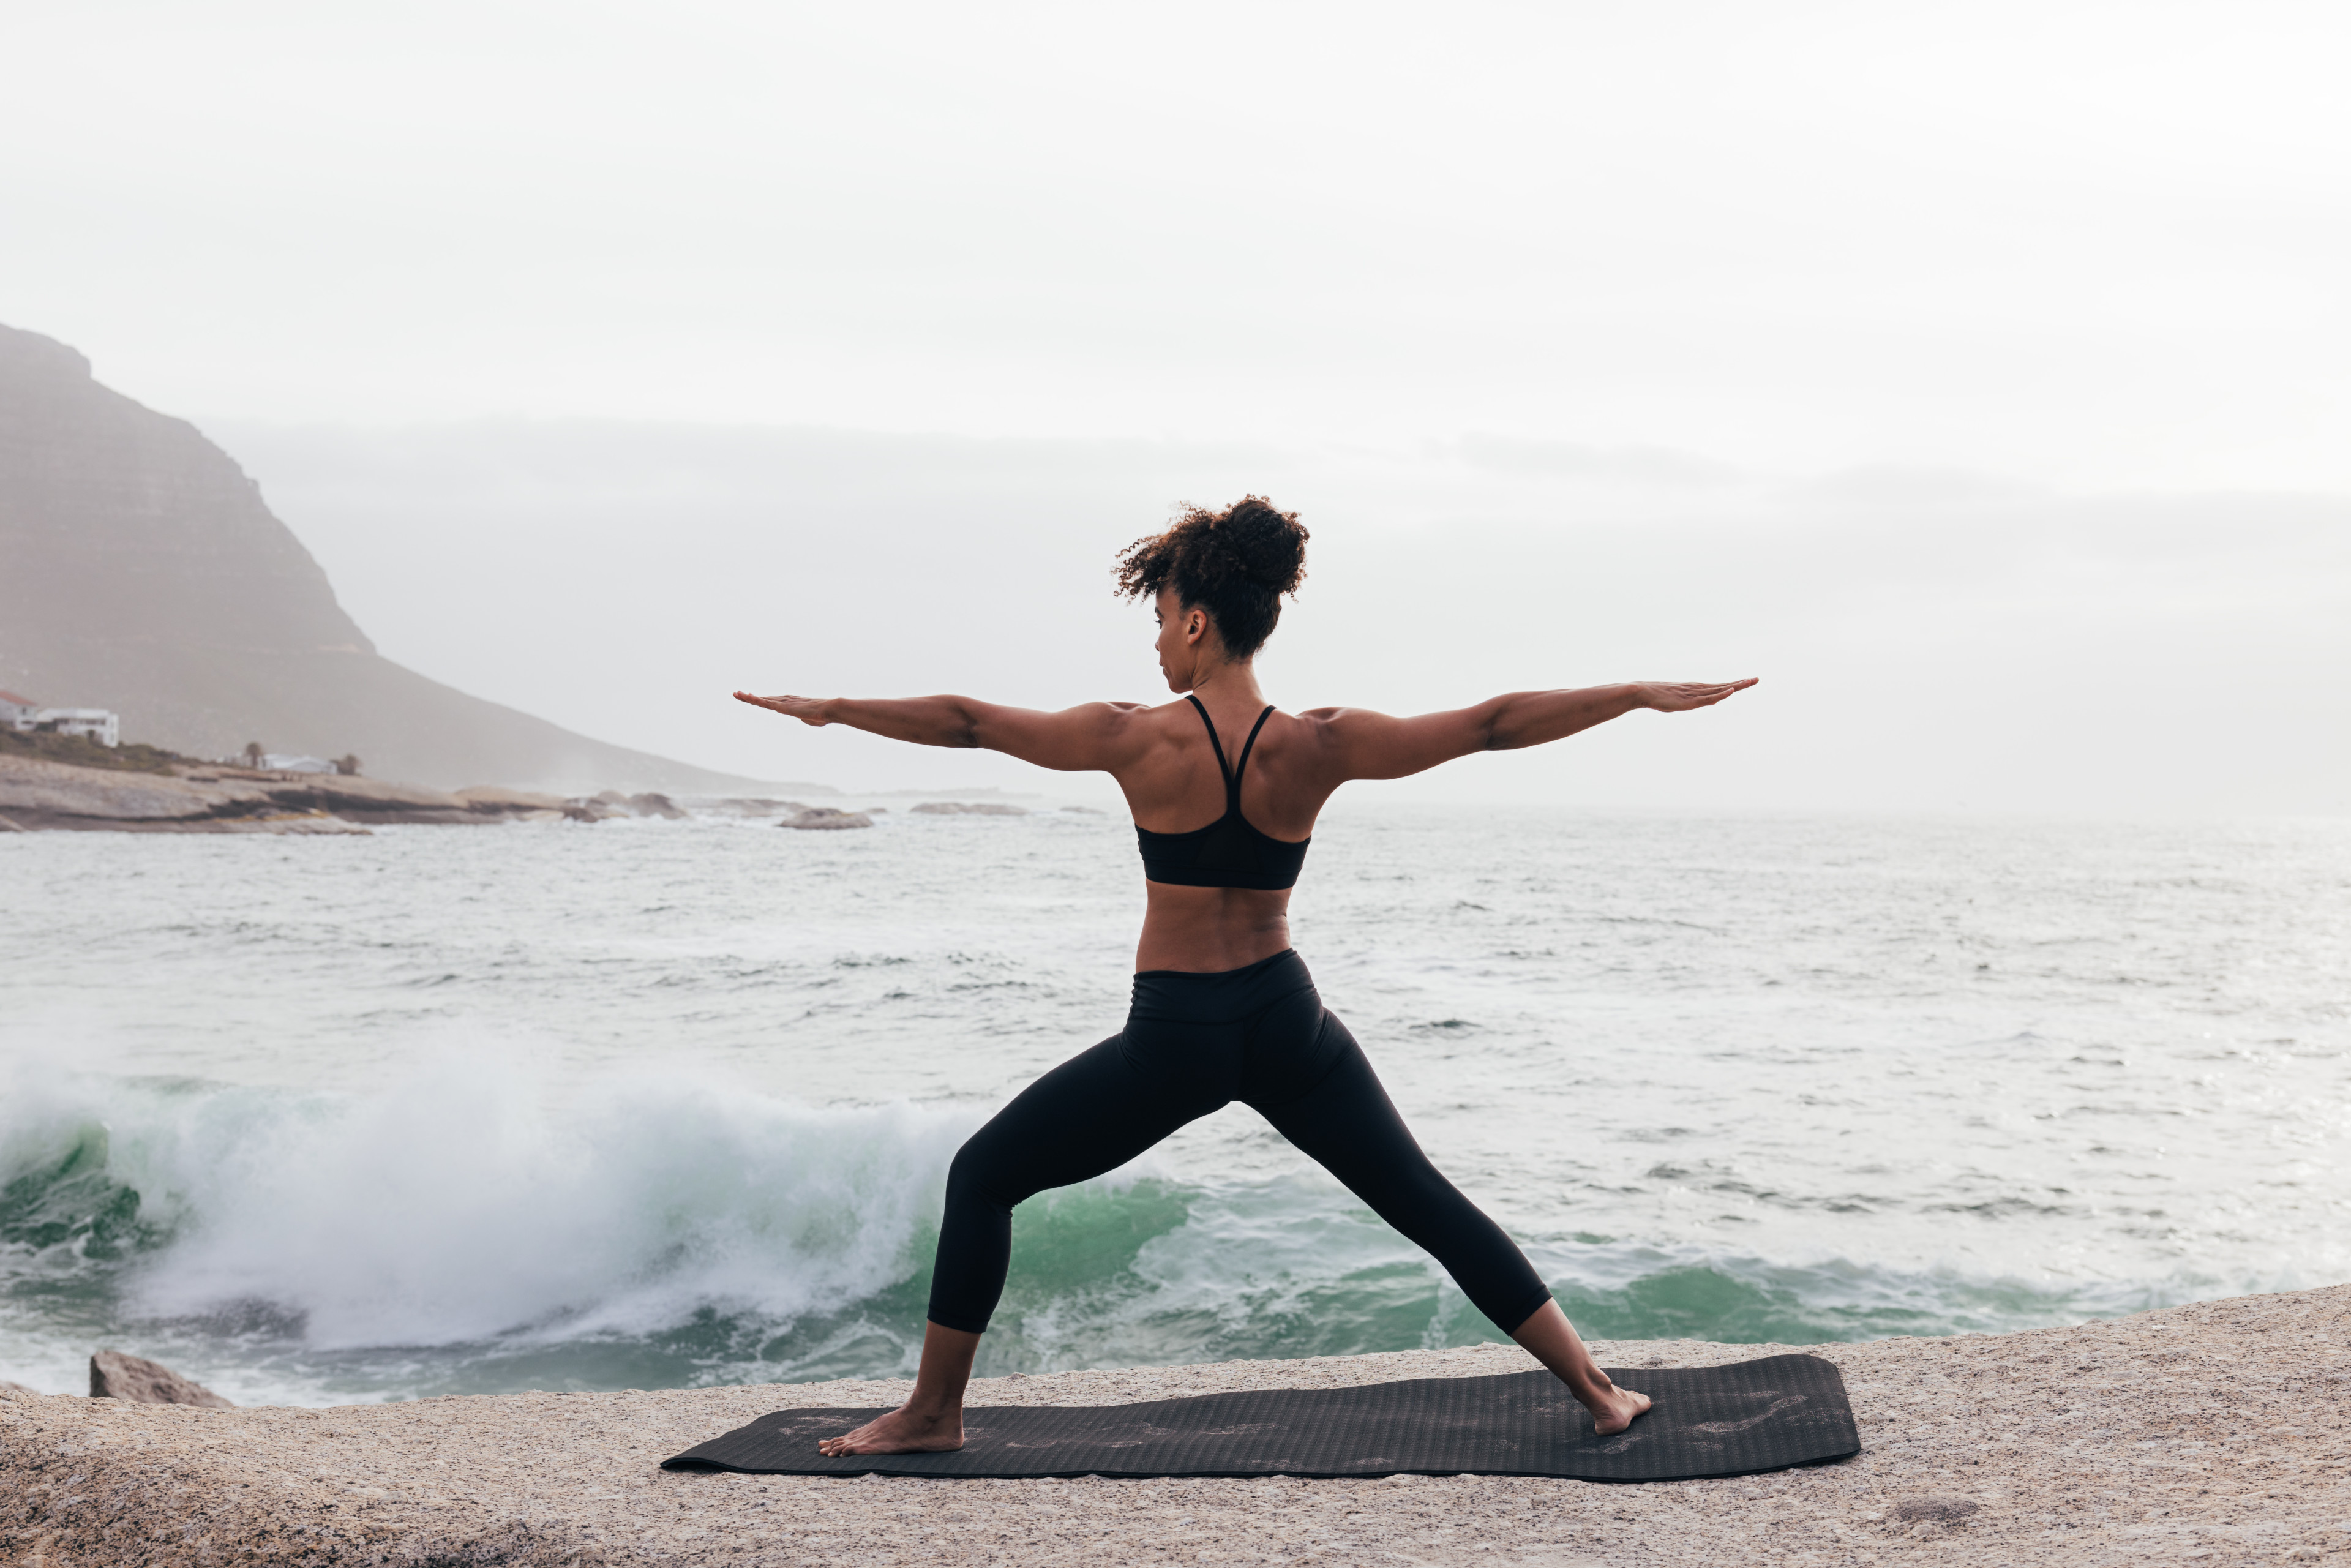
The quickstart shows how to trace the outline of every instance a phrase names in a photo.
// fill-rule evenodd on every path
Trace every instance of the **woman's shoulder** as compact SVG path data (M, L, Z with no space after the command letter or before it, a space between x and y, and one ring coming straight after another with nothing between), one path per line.
M1332 706L1297 711L1293 716L1301 733L1322 737L1366 726L1393 722L1391 716L1370 708Z

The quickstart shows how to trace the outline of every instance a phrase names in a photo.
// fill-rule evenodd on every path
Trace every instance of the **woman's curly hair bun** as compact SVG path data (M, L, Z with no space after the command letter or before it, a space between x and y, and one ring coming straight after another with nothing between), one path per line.
M1137 540L1120 554L1114 570L1117 593L1125 598L1151 597L1172 585L1184 606L1207 610L1229 658L1250 659L1276 628L1281 596L1294 594L1304 575L1304 548L1310 535L1292 512L1278 511L1267 498L1249 495L1220 512L1186 505L1167 530Z

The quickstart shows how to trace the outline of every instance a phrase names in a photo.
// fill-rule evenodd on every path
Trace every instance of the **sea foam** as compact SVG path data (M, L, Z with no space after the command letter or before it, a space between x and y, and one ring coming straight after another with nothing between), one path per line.
M977 1113L906 1105L810 1109L696 1074L629 1072L559 1088L514 1060L448 1051L375 1094L300 1093L229 1086L54 1078L10 1095L0 1155L18 1181L57 1166L98 1127L111 1183L138 1194L143 1246L123 1272L124 1307L138 1315L177 1320L259 1308L298 1322L315 1349L651 1332L706 1306L780 1319L861 1301L926 1265L946 1165Z

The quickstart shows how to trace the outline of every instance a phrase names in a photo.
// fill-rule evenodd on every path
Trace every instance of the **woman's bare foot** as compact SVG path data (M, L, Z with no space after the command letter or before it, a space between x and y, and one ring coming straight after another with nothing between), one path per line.
M1652 1406L1648 1396L1618 1387L1594 1363L1556 1301L1548 1301L1512 1333L1512 1337L1562 1381L1593 1415L1597 1434L1604 1437L1622 1432Z
M1601 1387L1576 1391L1578 1398L1593 1416L1595 1432L1601 1436L1608 1436L1626 1430L1635 1419L1652 1406L1648 1396L1614 1385L1603 1374Z
M829 1457L855 1455L959 1450L964 1443L960 1405L927 1415L915 1412L912 1401L843 1436L820 1441L820 1452Z
M843 1436L820 1441L820 1451L826 1456L950 1451L963 1448L962 1401L980 1340L979 1333L953 1330L931 1322L927 1325L914 1388L906 1404Z

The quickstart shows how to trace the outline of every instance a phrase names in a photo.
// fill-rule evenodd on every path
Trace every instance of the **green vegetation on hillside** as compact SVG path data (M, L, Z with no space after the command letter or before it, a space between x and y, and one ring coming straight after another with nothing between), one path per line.
M173 765L201 761L144 744L124 744L111 748L86 736L41 732L23 733L0 727L0 755L25 755L71 766L164 774L171 773Z

